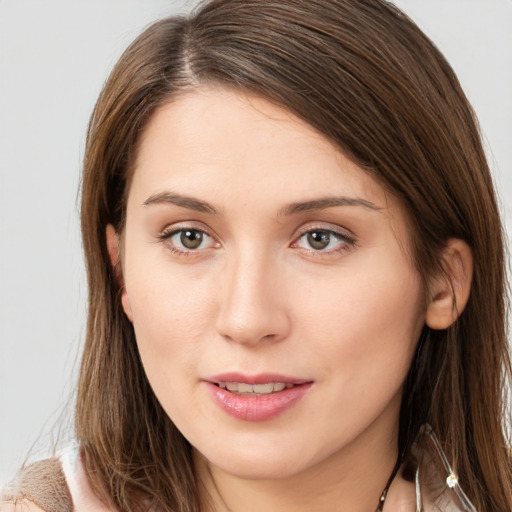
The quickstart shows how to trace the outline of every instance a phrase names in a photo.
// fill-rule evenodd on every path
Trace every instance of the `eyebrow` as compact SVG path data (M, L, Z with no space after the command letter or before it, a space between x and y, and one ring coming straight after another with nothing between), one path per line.
M188 209L204 213L217 214L215 208L205 201L200 200L195 198L171 192L162 192L151 196L142 204L145 206L156 204L173 204Z
M283 208L279 213L280 216L288 216L300 213L340 206L358 206L375 211L379 211L383 209L373 203L364 199L340 196L334 197L326 197L312 200L293 203ZM216 209L206 201L168 191L152 195L142 204L145 206L156 204L172 204L184 208L196 211L215 215L218 213Z
M292 203L281 210L280 214L286 216L306 212L340 206L357 206L366 208L375 211L381 211L382 209L373 203L364 199L358 198L354 198L343 196L337 196L335 197L326 197L303 202Z

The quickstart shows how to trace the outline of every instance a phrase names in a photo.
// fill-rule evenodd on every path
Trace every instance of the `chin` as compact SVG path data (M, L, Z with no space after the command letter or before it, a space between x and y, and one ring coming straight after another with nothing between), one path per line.
M254 442L250 447L243 448L239 445L223 446L218 445L213 451L210 447L201 454L196 448L196 456L202 461L211 467L239 478L250 480L268 480L288 478L302 472L315 464L316 458L314 453L308 453L302 448L292 447L285 443L269 443L266 447Z
M232 475L238 478L249 480L269 480L284 479L294 476L302 470L301 466L291 461L287 460L264 459L260 457L255 460L242 459L238 457L231 459L225 458L224 460L218 461L208 461L209 464L214 466L224 472Z

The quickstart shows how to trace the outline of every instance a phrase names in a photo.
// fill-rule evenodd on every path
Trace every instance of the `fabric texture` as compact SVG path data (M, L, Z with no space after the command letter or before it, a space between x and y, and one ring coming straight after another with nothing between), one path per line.
M12 482L1 495L0 502L4 502L17 504L26 501L32 502L46 512L118 512L112 504L107 504L100 500L91 487L80 457L80 451L78 445L74 445L65 450L60 457L52 458L37 462L21 469L17 474Z
M67 483L67 479L62 468L61 462L57 457L34 463L20 470L13 481L7 488L2 496L2 501L17 503L27 500L31 501L41 508L46 512L72 512L73 508L73 501Z

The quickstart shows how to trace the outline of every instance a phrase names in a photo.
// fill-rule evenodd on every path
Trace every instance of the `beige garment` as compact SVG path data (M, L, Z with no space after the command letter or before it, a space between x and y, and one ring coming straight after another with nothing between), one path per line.
M12 502L16 502L28 499L47 512L70 512L73 510L72 501L60 460L56 458L37 462L19 471L14 480L3 493L1 501Z
M63 453L61 457L38 462L21 471L2 496L2 500L13 502L25 499L32 501L46 512L118 512L114 505L103 503L95 494L91 488L79 454L79 448L76 446ZM477 512L461 488L434 434L429 426L425 424L420 433L422 451L415 449L420 443L416 443L413 452L418 461L415 477L416 507L411 512ZM383 512L394 512L388 509L385 504Z
M32 501L46 512L118 512L112 504L105 504L97 497L91 487L79 454L78 446L68 448L60 457L37 462L19 471L14 480L3 493L0 501L11 502L15 503L24 500Z

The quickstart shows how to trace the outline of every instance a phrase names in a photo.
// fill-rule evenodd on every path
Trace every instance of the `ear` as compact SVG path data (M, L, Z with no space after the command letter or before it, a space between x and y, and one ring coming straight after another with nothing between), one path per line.
M113 269L114 274L121 290L121 300L124 311L131 323L133 321L133 317L131 308L125 286L124 285L124 280L120 257L119 237L112 224L106 226L106 243L108 252Z
M442 252L442 261L444 272L440 275L433 278L429 284L430 298L427 308L425 320L427 325L433 329L446 329L455 322L465 307L469 297L473 272L473 258L471 250L467 243L459 239L450 239Z

